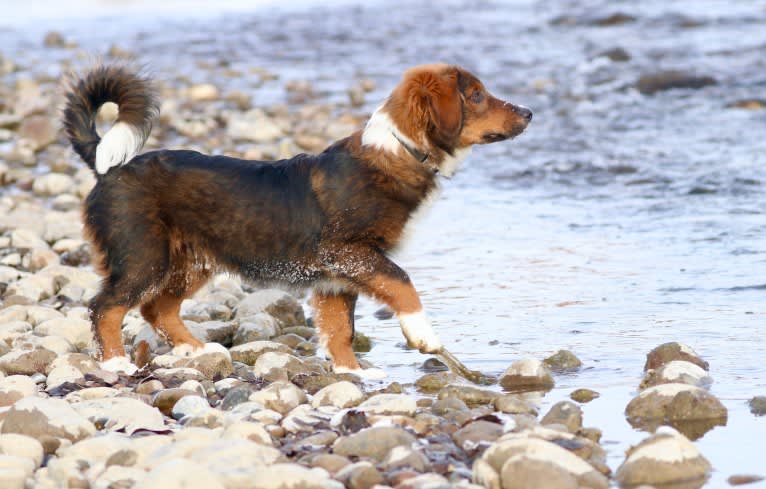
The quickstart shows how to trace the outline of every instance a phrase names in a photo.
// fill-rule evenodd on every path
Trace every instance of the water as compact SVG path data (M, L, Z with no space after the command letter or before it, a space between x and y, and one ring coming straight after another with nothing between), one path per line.
M563 347L575 351L587 367L578 374L557 377L557 387L543 399L543 410L579 386L596 389L602 397L584 406L585 424L601 428L613 470L623 461L625 448L646 436L627 425L622 410L636 392L646 352L663 341L688 343L710 363L714 392L729 409L728 426L710 431L696 444L716 469L707 487L724 487L729 474L765 473L766 420L749 414L746 399L766 393L766 343L763 333L766 255L764 181L766 112L726 108L727 104L743 98L763 98L766 81L766 2L652 1L639 2L560 1L369 3L354 8L345 3L327 6L226 3L226 10L196 4L151 12L144 2L117 19L111 7L47 22L32 14L0 31L0 41L12 52L22 53L35 69L55 76L60 69L50 61L72 58L72 52L41 49L41 33L55 28L76 39L85 52L102 53L113 43L141 53L158 77L172 82L183 77L251 91L257 105L284 101L284 80L310 79L327 100L341 101L358 74L378 82L365 109L370 112L394 85L406 66L438 60L462 64L478 74L494 94L532 108L536 116L525 134L514 141L476 148L460 174L445 183L443 196L397 261L410 273L445 344L472 368L498 374L514 360L526 356L541 358ZM358 327L376 340L368 359L387 370L395 381L412 382L424 357L402 348L402 337L394 320L378 321L371 315L378 306L363 300L358 311ZM719 84L698 90L641 95L632 87L641 74L672 68L713 76ZM257 86L253 77L227 78L197 65L200 60L244 71L258 65L281 75L281 82ZM636 21L601 28L586 21L617 12L631 14ZM632 56L627 63L615 63L598 54L619 46Z

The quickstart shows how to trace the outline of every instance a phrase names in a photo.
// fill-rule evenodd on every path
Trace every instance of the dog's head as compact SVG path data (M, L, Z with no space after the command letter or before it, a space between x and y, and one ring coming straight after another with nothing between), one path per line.
M490 94L478 78L463 68L444 64L418 66L406 71L401 82L394 90L382 109L392 121L395 129L418 149L424 152L446 153L445 157L476 144L487 144L512 138L523 132L532 118L532 113L529 109L499 99Z

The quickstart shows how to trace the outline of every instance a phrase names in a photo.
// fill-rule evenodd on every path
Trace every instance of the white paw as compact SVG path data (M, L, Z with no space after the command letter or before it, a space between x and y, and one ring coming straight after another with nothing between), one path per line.
M99 366L101 369L116 373L124 373L131 375L138 371L140 369L125 356L116 356L106 361L100 362Z
M415 348L424 353L435 353L442 349L443 345L432 328L430 321L422 310L416 313L400 314L398 317L402 331L410 346Z
M334 368L334 372L340 374L346 373L355 375L365 380L379 380L388 377L384 370L377 368L370 368L364 369L360 368L354 369L350 369L346 367L338 367Z

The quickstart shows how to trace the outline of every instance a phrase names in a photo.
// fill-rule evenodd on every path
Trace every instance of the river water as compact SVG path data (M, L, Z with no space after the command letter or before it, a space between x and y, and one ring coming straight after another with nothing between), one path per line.
M763 97L766 90L766 1L539 1L481 1L324 3L225 2L215 7L199 2L127 3L78 1L65 15L50 15L56 10L19 7L0 27L2 45L44 68L72 53L44 50L40 41L45 30L56 29L77 40L84 52L103 53L113 43L137 52L159 77L182 77L250 91L257 105L285 101L281 84L256 87L244 80L211 77L197 66L201 59L235 69L262 66L286 79L308 79L327 100L343 101L352 80L362 75L377 82L364 108L371 112L409 65L439 60L463 65L475 72L497 96L531 107L536 116L525 134L513 141L476 148L460 173L444 184L444 194L397 261L410 272L445 344L471 367L496 375L519 357L544 357L563 347L576 353L586 365L580 373L557 377L557 387L542 399L542 411L580 386L598 390L602 397L584 406L585 424L602 428L612 470L622 462L625 448L647 435L632 429L623 416L624 407L636 392L647 351L666 341L688 343L710 363L712 391L729 408L729 424L712 430L695 443L716 469L707 487L725 487L728 475L747 473L766 475L766 419L750 415L746 400L766 393L766 219L766 110L746 110L727 107L736 100ZM375 303L361 302L357 327L374 338L375 347L366 357L401 382L414 382L423 356L402 348L402 338L395 321L374 319ZM679 69L716 78L717 84L697 90L671 90L643 96L633 87L640 75L664 69ZM612 48L623 48L631 59L616 63L602 54ZM603 20L616 12L630 15L626 22L614 23Z

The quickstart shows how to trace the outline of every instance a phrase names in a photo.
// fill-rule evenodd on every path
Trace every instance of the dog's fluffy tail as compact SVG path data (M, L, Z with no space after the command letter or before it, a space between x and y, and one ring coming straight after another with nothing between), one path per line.
M99 66L80 77L72 77L67 90L64 114L64 126L68 137L74 149L96 174L105 174L110 168L129 162L142 148L159 113L159 104L156 92L150 80L123 66ZM118 105L119 114L115 123L101 138L96 131L96 116L99 109L105 102L113 102Z

